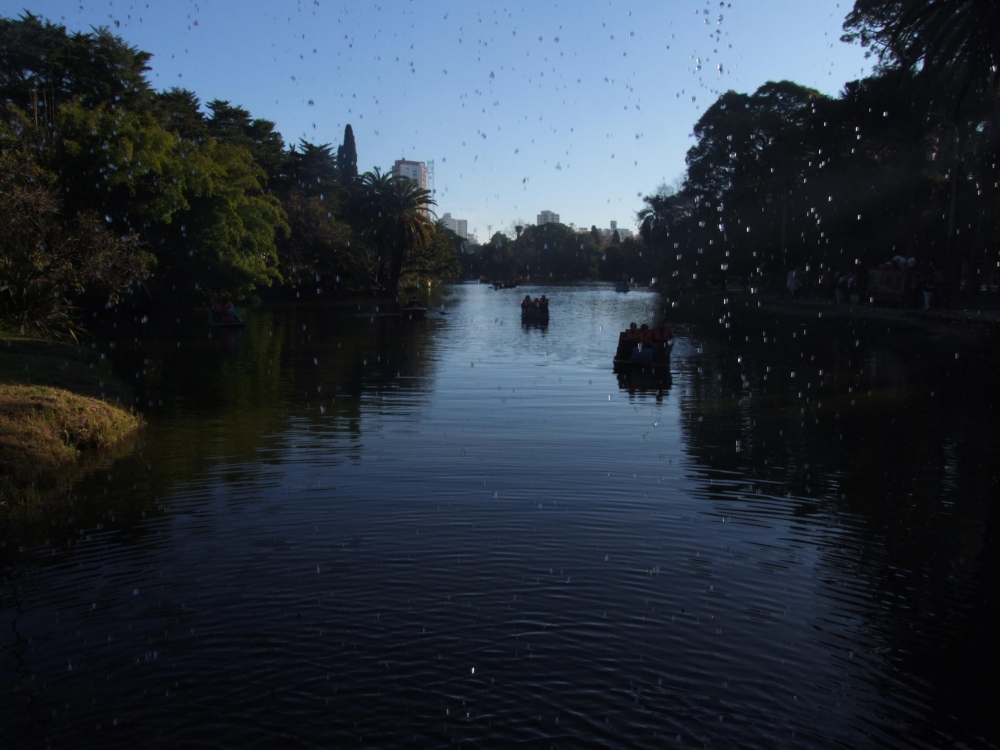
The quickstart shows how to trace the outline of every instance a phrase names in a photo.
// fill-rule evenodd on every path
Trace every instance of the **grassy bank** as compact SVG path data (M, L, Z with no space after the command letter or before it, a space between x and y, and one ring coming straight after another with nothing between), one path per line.
M141 427L142 418L115 404L130 402L128 388L113 376L108 365L86 348L68 343L24 338L0 337L0 514L42 496L73 475L86 455L118 444Z

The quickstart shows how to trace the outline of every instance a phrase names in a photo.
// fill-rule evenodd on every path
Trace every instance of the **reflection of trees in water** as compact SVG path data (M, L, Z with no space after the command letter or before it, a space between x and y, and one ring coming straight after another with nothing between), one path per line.
M136 391L148 423L131 455L103 463L73 487L73 502L60 506L58 511L23 525L16 531L28 548L65 528L68 533L102 524L141 535L144 520L168 511L159 499L169 495L179 483L190 482L210 472L221 481L250 488L268 484L268 475L288 454L288 432L313 433L333 462L357 446L362 436L363 397L394 394L393 409L401 415L420 405L431 388L426 379L432 374L437 324L430 320L416 325L382 313L359 317L355 309L305 305L248 310L246 329L232 337L209 331L201 315L155 331L116 329L118 343L112 352L117 370L126 376L138 372Z
M747 501L740 513L764 517L775 512L774 502L754 503L755 492L786 497L788 514L813 521L807 533L817 544L820 571L830 571L830 581L820 587L837 607L857 608L842 614L842 623L861 613L871 630L867 638L906 682L925 682L934 702L970 722L1000 731L991 710L1000 696L996 669L984 674L980 661L986 653L996 667L995 626L1000 610L996 591L1000 574L996 462L1000 448L992 405L982 402L990 387L987 374L924 354L918 367L903 364L914 356L857 345L853 336L803 335L804 326L771 329L767 345L764 330L734 332L732 341L709 340L675 363L683 434L704 496L731 507L735 491ZM884 677L879 689L892 701L899 684ZM930 736L943 717L935 712L921 730ZM844 600L843 582L867 595ZM963 696L959 701L946 697L958 692Z

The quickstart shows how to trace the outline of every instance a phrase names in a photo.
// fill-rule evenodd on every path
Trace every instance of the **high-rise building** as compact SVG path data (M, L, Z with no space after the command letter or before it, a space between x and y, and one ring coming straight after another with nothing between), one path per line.
M547 210L543 210L537 217L537 225L541 226L548 223L560 223L560 219L559 215Z
M620 239L623 240L634 236L633 231L629 229L618 227L617 221L613 220L610 223L610 228L599 230L602 237L605 241L610 241L617 230Z
M462 220L453 218L450 213L445 213L441 218L441 220L447 228L454 232L463 239L469 239L468 235L467 220Z
M408 178L417 184L421 189L427 189L427 170L425 164L421 162L410 161L401 159L396 161L392 169L392 174L398 177L400 176Z

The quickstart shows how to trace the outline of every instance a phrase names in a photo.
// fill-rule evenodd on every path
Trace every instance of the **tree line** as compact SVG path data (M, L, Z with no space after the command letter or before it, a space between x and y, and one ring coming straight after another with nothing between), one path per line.
M621 239L617 230L607 237L593 225L589 231L558 223L548 223L540 225L516 225L512 237L498 230L486 245L461 254L463 275L467 278L481 277L490 280L507 280L519 277L540 281L561 281L602 279L609 280L634 279L648 284L659 271L659 257L641 242L631 237Z
M308 293L370 293L393 298L416 279L453 276L459 272L459 237L433 219L433 196L410 181L375 170L359 175L355 140L349 124L337 151L329 144L286 144L273 123L227 101L213 100L203 107L195 93L180 88L155 92L147 79L151 54L136 49L106 29L70 33L62 26L28 13L16 19L0 18L0 225L5 250L0 255L0 321L59 334L74 332L73 306L113 305L128 297L158 304Z
M679 287L721 283L734 278L750 284L778 283L790 269L799 269L812 284L852 272L863 285L866 270L900 255L938 273L950 294L970 294L997 286L1000 219L1000 154L997 67L1000 63L1000 12L991 0L858 0L845 21L845 41L862 43L876 62L872 76L848 83L836 98L788 81L769 82L751 94L730 91L718 97L694 126L695 143L686 156L687 171L680 183L646 196L638 217L642 242L661 258L661 274L669 284Z

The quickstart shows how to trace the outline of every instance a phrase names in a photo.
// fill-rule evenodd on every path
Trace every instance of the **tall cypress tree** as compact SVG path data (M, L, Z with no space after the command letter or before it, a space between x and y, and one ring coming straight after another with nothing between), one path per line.
M337 166L341 181L345 186L349 187L355 184L358 179L357 156L355 141L351 125L347 124L345 128L344 140L342 145L338 147L337 156Z

